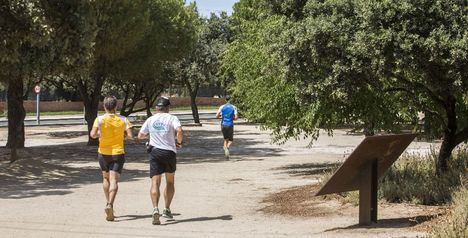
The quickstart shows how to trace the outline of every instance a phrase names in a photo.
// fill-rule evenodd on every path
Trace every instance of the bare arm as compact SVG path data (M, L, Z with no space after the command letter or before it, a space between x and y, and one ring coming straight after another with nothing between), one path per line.
M236 107L235 106L234 115L234 120L237 120L238 118L238 112Z
M132 128L128 128L127 130L126 128L126 132L127 138L131 140L134 139L133 134Z
M217 119L221 118L221 114L219 110L216 114L216 118L219 118Z
M98 127L93 127L90 133L90 137L94 139L95 139L99 138Z
M176 142L177 148L181 148L182 147L183 137L183 131L182 127L178 127L176 130L176 134L177 140Z
M139 131L138 138L139 140L143 140L148 138L148 134L140 132Z

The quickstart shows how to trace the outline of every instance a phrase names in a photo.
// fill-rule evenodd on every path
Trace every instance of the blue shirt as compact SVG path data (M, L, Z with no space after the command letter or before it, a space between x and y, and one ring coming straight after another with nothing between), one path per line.
M237 108L233 105L229 103L223 105L219 108L218 113L220 113L222 119L221 120L221 125L224 126L233 126L234 124L234 119L237 114Z

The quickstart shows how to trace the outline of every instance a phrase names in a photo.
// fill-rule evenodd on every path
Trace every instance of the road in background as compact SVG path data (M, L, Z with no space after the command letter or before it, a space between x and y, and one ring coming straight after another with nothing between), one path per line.
M61 125L82 125L86 124L83 115L68 115L66 116L48 116L41 119L41 124L37 125L36 118L33 116L26 117L25 122L25 126L40 126ZM191 112L174 112L170 113L177 116L181 122L193 122L193 117ZM209 111L200 111L199 114L200 120L206 120L215 119L216 111L211 110ZM132 115L128 117L130 121L135 121L141 117L146 116L146 114L135 114L137 115ZM0 127L7 127L8 123L7 118L2 118L0 121Z

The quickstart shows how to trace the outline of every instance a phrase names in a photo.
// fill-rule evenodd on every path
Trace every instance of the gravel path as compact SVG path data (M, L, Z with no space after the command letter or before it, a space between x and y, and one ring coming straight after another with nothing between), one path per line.
M357 228L357 208L331 202L324 204L324 207L335 206L336 213L331 212L318 216L275 215L261 211L268 203L262 202L270 195L297 186L310 185L317 182L313 170L343 160L362 139L362 135L346 135L345 131L337 130L334 137L322 136L311 148L307 148L307 141L292 141L280 146L270 144L269 134L252 125L237 125L232 160L226 161L223 157L222 142L218 124L208 122L201 127L185 127L187 136L184 147L178 155L178 169L176 175L176 193L172 207L175 216L173 221L164 221L162 226L151 226L148 168L143 145L130 141L127 146L127 158L115 205L117 222L105 222L103 210L105 203L101 188L101 179L96 158L95 148L85 146L86 135L84 126L27 128L27 149L20 152L23 159L10 166L5 162L0 162L0 237L229 237L415 237L423 234L414 229L412 219L425 214L425 209L415 206L399 205L382 207L379 216L382 222L371 227ZM423 153L429 151L432 144L416 141L409 147L409 152ZM8 150L0 148L0 161L8 158ZM6 137L6 129L1 129L0 138ZM3 139L0 146L7 142Z

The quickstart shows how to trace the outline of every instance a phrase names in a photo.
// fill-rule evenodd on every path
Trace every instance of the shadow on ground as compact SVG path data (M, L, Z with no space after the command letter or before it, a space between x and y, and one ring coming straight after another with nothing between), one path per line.
M220 131L208 131L200 129L187 131L185 132L184 147L178 152L178 163L185 163L216 162L225 162L223 147L223 139ZM230 152L234 161L248 157L268 157L279 156L283 150L279 148L270 148L262 146L257 146L260 144L268 144L269 140L259 140L258 137L259 133L242 130L235 130L234 142Z
M88 166L72 167L67 165L73 164L72 160L60 165L60 159L67 160L67 158L56 158L50 159L24 158L9 166L0 166L0 198L18 199L41 196L58 195L64 195L72 193L72 189L88 184L99 183L102 181L100 170L97 166ZM136 170L130 170L126 169L122 177L122 182L126 182L134 180L140 177L146 176L146 171ZM73 160L73 158L68 159Z
M273 169L275 170L279 170L282 172L280 173L285 173L294 176L308 176L319 175L336 170L342 163L336 162L338 163L313 163L293 164L284 166Z
M180 220L171 220L166 223L162 224L163 225L172 225L180 223L195 222L199 222L215 220L220 220L229 221L233 219L232 216L233 215L223 215L225 216L211 217L199 217L186 219Z
M357 224L355 225L344 227L334 228L326 230L324 231L327 232L338 231L342 230L363 229L387 228L406 228L413 227L417 225L425 222L430 221L438 217L443 214L436 214L432 215L425 215L409 217L400 218L382 219L378 220L378 222L374 224L367 226L362 226Z
M62 195L72 193L72 189L88 184L101 183L102 179L97 160L97 147L88 146L83 142L58 145L41 146L26 148L19 151L20 159L12 164L8 164L10 150L0 147L0 199L19 199L39 196ZM223 139L220 132L203 130L203 128L185 131L184 147L178 154L178 162L183 164L200 163L226 162L222 148ZM244 135L235 139L235 147L231 152L234 159L229 162L247 159L259 159L257 157L267 157L279 155L280 149L258 146L266 142L257 139L244 138L249 136L248 131L238 131ZM145 149L144 142L128 141L126 145L126 163L147 163L147 156ZM124 167L121 182L128 182L147 177L148 173L147 169L141 170L129 170ZM70 134L54 134L55 137L64 136L64 143L67 143L66 138L80 134L78 131ZM252 133L252 138L257 134Z

